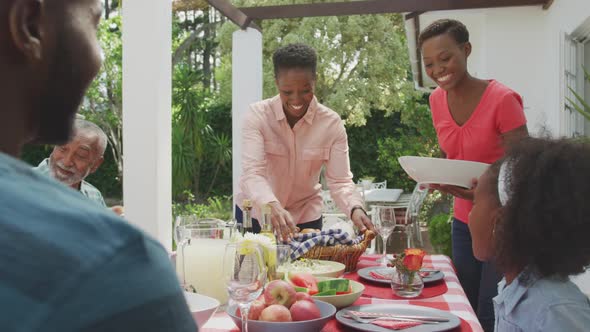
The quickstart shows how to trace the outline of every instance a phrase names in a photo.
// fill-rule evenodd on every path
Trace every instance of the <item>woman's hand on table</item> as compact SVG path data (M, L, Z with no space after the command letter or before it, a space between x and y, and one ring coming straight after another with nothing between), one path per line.
M365 211L361 208L357 208L352 212L351 219L354 224L358 229L361 233L365 231L365 229L374 230L374 226Z
M270 202L269 204L271 208L271 220L273 228L275 231L276 235L281 238L277 240L281 240L285 242L290 242L293 237L293 234L297 233L297 228L290 213L281 206L280 203L275 201L276 202Z
M435 189L445 193L450 194L455 197L459 198L473 201L474 197L474 192L477 185L477 179L473 178L472 181L472 188L468 189L462 187L450 185L436 184L432 184L429 186L431 189Z

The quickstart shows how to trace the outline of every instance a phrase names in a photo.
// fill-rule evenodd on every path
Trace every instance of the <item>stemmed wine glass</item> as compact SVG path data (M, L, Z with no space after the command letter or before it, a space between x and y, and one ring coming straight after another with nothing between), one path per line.
M383 265L387 265L388 259L387 261L386 252L387 240L393 231L396 225L395 211L394 207L384 206L373 206L372 221L375 227L375 229L381 237L383 242L383 254L382 258L377 261Z
M266 281L267 274L265 261L262 248L257 244L249 242L227 243L223 260L223 273L229 296L233 301L237 303L240 309L242 322L242 327L241 331L248 332L248 315L251 303L261 295Z

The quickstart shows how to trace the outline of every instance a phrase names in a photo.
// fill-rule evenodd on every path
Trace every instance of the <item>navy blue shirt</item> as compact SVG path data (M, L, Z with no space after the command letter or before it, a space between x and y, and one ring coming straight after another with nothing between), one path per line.
M27 165L0 152L0 331L170 331L196 331L196 326L191 316L166 251L160 244L126 222L122 222L115 214L89 201L72 189L36 172Z

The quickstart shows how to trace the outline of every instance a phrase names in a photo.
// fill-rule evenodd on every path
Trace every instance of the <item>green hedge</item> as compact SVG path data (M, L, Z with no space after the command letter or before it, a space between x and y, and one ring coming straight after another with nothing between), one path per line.
M429 237L434 249L440 253L452 258L452 248L451 233L452 227L450 215L442 213L435 216L429 221L428 225Z

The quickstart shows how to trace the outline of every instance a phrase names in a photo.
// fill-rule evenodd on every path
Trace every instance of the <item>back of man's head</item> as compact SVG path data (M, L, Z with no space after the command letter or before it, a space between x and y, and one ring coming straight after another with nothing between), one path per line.
M89 85L98 72L101 64L100 48L96 36L96 29L102 13L102 4L100 0L1 0L0 5L0 95L6 113L0 116L0 130L11 130L11 135L0 143L10 154L16 145L16 151L26 140L34 140L42 143L63 144L70 138L75 114Z

